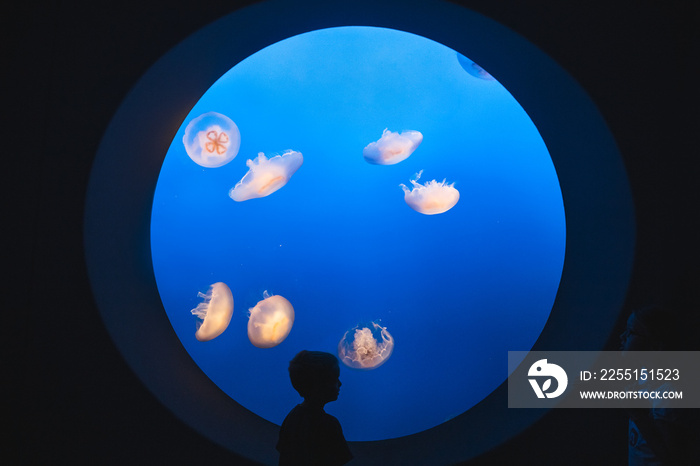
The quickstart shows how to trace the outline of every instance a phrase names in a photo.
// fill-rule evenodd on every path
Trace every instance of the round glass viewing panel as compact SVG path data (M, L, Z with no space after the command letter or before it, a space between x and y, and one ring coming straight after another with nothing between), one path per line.
M287 363L302 348L336 353L345 332L358 326L386 328L394 346L389 358L372 368L356 369L341 364L341 396L325 408L341 421L347 440L378 440L408 435L434 427L472 408L507 379L507 350L530 350L547 322L560 282L565 253L566 229L562 195L552 159L535 125L513 96L489 73L458 52L424 37L392 29L354 26L315 30L277 42L242 60L210 87L184 119L167 152L159 175L152 206L151 241L153 267L160 297L174 331L193 360L218 387L247 409L278 425L300 399L288 380ZM294 308L293 326L287 337L267 348L254 345L248 334L249 313L265 294L283 296ZM191 314L211 285L223 281L233 293L233 315L219 334L205 342L195 338L198 319ZM431 184L458 190L460 199L445 212L429 215L408 205L403 191ZM372 142L382 147L385 164L367 155ZM229 195L240 181L248 195ZM439 194L424 201L430 206L439 203Z

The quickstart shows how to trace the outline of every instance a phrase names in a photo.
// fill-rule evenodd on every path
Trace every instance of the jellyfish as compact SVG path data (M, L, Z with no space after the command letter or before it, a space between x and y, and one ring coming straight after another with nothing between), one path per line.
M461 54L457 53L458 62L465 71L471 75L477 78L484 80L491 81L496 79L486 71L480 66Z
M459 191L453 187L454 183L448 185L445 180L438 182L434 180L429 181L423 185L417 182L422 174L423 169L415 175L415 178L410 180L413 186L412 190L403 184L398 185L403 189L405 202L414 210L425 215L431 215L443 213L455 206L459 199Z
M268 196L286 185L292 176L303 163L303 157L301 153L293 150L288 150L281 155L277 155L269 159L261 152L252 160L247 160L246 164L249 170L239 182L230 190L229 195L234 201L241 202L246 200Z
M368 370L375 369L380 366L391 356L394 346L394 340L385 327L380 326L377 322L371 322L368 324L360 324L346 332L338 345L338 355L340 360L349 367L364 370Z
M214 112L208 112L197 117L190 121L185 130L183 141L188 156L196 163L204 167L213 168L219 167L228 163L236 157L240 146L240 133L236 124L227 116Z
M381 137L377 142L372 142L365 147L363 151L363 157L368 163L378 165L391 165L396 164L404 160L410 156L422 142L423 136L420 132L411 130L400 133L396 132L390 132L387 127L383 132Z
M252 344L259 348L270 348L278 345L287 338L290 332L294 322L295 316L293 307L289 301L280 295L269 295L267 291L263 292L263 300L258 302L255 307L249 309L248 336Z
M210 286L206 294L199 292L198 297L205 299L199 305L190 312L198 318L195 336L197 340L202 342L211 340L219 336L226 329L230 322L233 311L233 297L230 289L224 282L217 282Z

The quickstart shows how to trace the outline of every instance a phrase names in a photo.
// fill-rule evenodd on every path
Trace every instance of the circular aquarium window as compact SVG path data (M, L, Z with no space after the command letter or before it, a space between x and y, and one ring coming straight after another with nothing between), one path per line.
M480 15L444 2L396 6L391 0L328 5L310 0L302 6L270 1L233 13L192 36L165 56L146 74L123 103L104 136L93 167L86 204L85 239L91 282L104 322L126 360L159 399L192 427L237 453L265 463L276 463L274 447L280 422L300 399L288 381L287 363L302 348L332 352L341 359L341 396L325 408L337 417L362 464L380 464L385 455L407 464L435 451L441 464L469 459L515 434L542 415L540 410L508 411L505 396L508 350L592 350L601 348L615 320L629 277L633 243L633 217L624 170L612 138L593 104L565 72L524 39ZM476 444L460 440L476 427L489 434Z
M565 216L560 187L553 163L537 128L513 96L486 71L457 51L415 34L378 27L338 27L305 33L277 42L241 61L209 88L184 119L165 157L154 196L151 225L151 248L157 287L172 327L189 354L215 384L244 407L278 425L299 399L288 380L287 365L303 348L333 352L343 361L341 397L326 408L340 419L348 440L379 440L417 433L465 412L503 383L508 374L503 360L509 349L529 350L540 335L552 308L561 276L565 250ZM205 315L207 302L191 313L212 284L225 282L233 296L232 305L210 302L211 316ZM202 330L217 322L218 331L201 341Z

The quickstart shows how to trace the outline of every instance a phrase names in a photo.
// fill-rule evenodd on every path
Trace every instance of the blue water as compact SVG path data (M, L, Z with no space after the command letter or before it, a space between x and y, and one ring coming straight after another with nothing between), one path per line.
M409 33L380 28L350 27L320 30L290 38L262 50L236 65L211 87L185 118L165 157L154 197L151 227L152 255L159 293L172 326L189 354L213 382L243 406L278 425L300 399L288 381L287 362L302 348L335 353L344 332L361 322L379 321L396 340L392 357L377 370L360 371L341 366L342 393L325 409L339 419L348 440L375 440L407 435L430 428L471 408L507 378L507 350L530 350L547 321L560 280L565 248L565 215L557 176L546 146L528 115L497 80L482 79L465 71L456 52L440 44ZM188 158L181 140L188 121L210 110L229 116L241 131L239 156L221 168L203 168ZM268 197L236 203L227 194L246 172L245 161L263 151L268 157L289 149L302 152L305 161L286 186ZM256 349L247 338L247 311L263 298L263 290L286 297L294 307L297 317L289 337L276 348ZM227 331L209 343L195 340L196 320L189 312L201 301L196 294L219 280L229 285L234 296L234 314ZM447 179L460 193L459 203L445 214L425 216L406 206L400 186L422 169L422 181ZM407 160L392 166L369 165L362 157L363 147L380 137L384 129L421 131L425 140Z

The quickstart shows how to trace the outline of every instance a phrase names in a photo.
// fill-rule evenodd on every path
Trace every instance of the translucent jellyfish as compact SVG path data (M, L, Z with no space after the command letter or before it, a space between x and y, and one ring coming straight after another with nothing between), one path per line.
M404 160L410 156L422 142L423 136L420 132L409 130L401 133L388 131L388 128L383 131L381 138L377 142L372 142L365 147L363 151L364 158L368 163L378 165L391 165L396 164Z
M255 307L249 309L248 336L252 344L259 348L270 348L278 345L287 338L290 332L294 322L295 316L293 307L289 301L280 295L269 295L267 291L263 292L263 300L258 302Z
M415 178L410 180L413 186L412 190L403 184L399 184L405 193L404 200L413 210L426 215L431 215L443 213L455 206L459 199L459 191L453 187L454 183L448 185L445 180L438 182L434 180L429 181L422 186L418 181L423 171L423 169L415 175Z
M385 327L380 326L377 322L372 322L368 324L360 324L346 332L338 345L338 355L340 360L347 366L352 368L366 370L375 369L380 366L391 356L394 346L394 340Z
M486 71L480 66L461 54L457 53L457 56L459 63L466 72L475 77L480 79L492 81L496 79Z
M222 334L229 324L233 313L233 297L230 289L224 282L218 282L210 286L206 294L199 292L197 295L205 300L190 312L199 319L197 322L197 330L195 334L196 339L203 342L211 340Z
M239 150L240 144L240 133L236 124L227 116L214 112L208 112L197 117L190 121L185 130L183 141L188 156L196 163L204 167L213 168L223 166L235 158Z
M246 164L250 169L239 182L230 190L229 195L234 201L240 202L251 199L265 197L275 192L284 186L303 163L303 157L301 153L293 150L288 150L281 155L275 156L269 159L261 152L252 160L247 160Z

